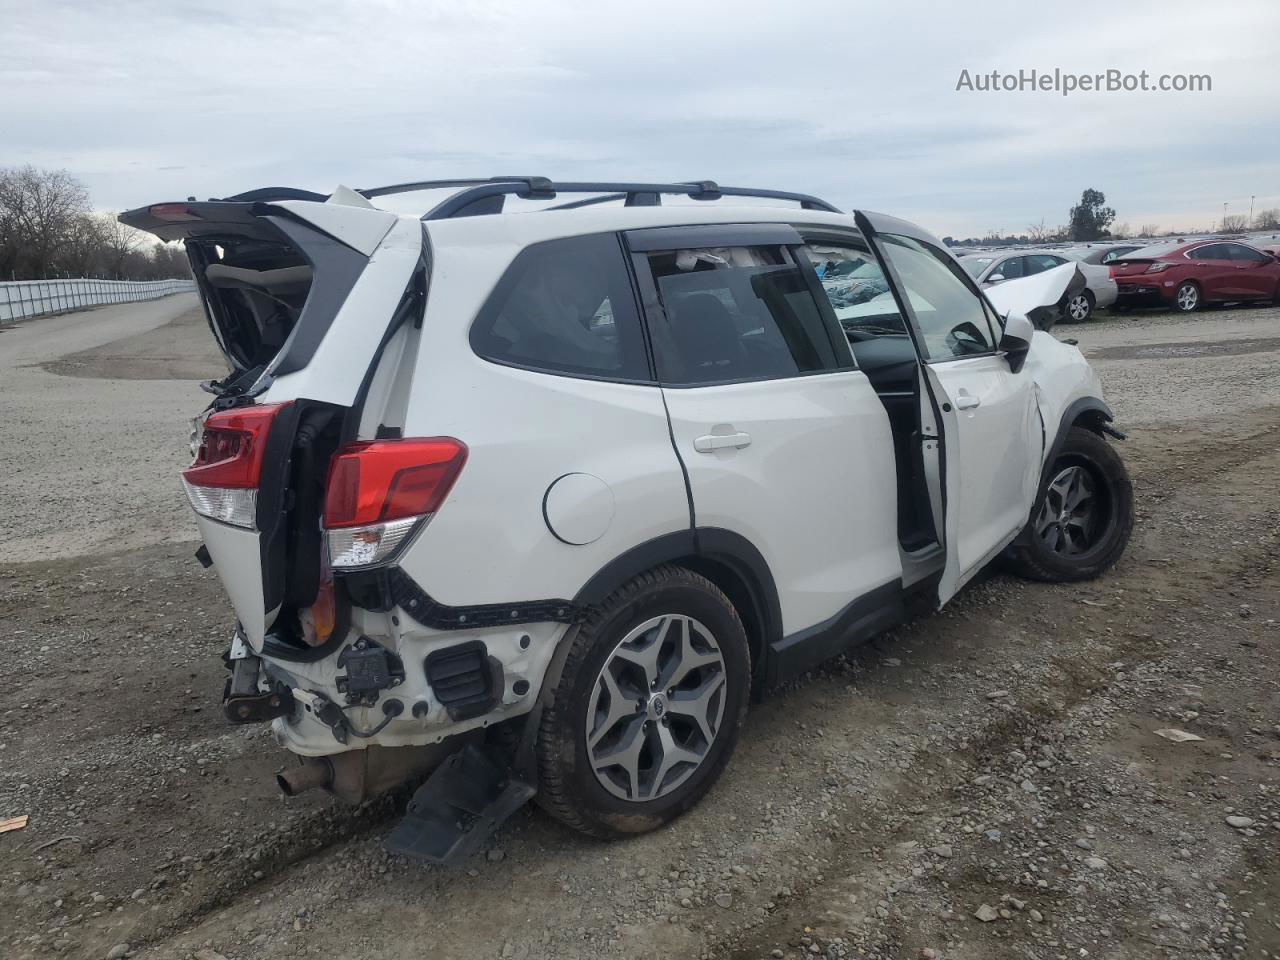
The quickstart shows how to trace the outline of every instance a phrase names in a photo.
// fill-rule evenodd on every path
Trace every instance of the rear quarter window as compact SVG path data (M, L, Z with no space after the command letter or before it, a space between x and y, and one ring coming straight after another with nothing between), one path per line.
M573 376L645 382L652 380L627 266L616 234L600 234L548 241L528 247L516 257L480 311L469 335L472 348L479 356L498 363Z

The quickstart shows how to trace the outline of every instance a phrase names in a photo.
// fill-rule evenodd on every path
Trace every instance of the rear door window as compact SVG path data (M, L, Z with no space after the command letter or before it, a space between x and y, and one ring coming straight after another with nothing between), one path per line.
M528 247L517 256L481 310L470 332L471 345L478 355L495 362L561 374L615 380L651 382L651 376L640 323L624 255L616 234L600 234L548 241Z
M837 355L832 330L821 310L809 277L814 271L808 263L802 265L784 245L765 245L683 249L648 253L647 261L664 310L653 330L659 379L665 383L692 384L780 378L852 365L849 353Z

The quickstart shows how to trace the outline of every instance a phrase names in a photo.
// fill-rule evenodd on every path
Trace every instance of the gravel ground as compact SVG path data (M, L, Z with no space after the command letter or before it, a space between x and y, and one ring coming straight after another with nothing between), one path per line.
M1024 583L994 569L950 605L781 690L752 711L732 765L705 802L668 829L621 843L598 844L569 833L531 809L518 814L483 855L455 870L428 869L382 853L379 843L402 797L348 810L314 794L283 802L269 778L284 759L261 728L227 728L217 710L228 618L215 578L191 560L188 527L152 494L121 510L113 471L170 470L182 460L183 421L201 402L189 383L58 376L48 371L110 374L117 366L92 366L161 316L86 343L75 319L61 318L66 335L24 349L26 383L25 434L65 431L58 454L92 477L72 521L90 533L112 525L126 538L65 558L29 538L44 560L23 564L7 540L0 555L0 644L11 691L0 704L0 817L30 813L27 829L0 836L0 956L273 959L286 957L417 958L893 958L1280 957L1280 506L1273 489L1280 462L1280 310L1235 309L1181 318L1151 314L1060 329L1095 359L1128 440L1120 447L1134 475L1139 518L1128 556L1104 579L1075 587ZM88 419L126 388L139 408L136 458L149 464L102 462ZM10 526L58 516L10 477L3 503ZM35 403L39 384L83 395L50 408ZM173 358L204 350L175 327ZM1176 744L1153 733L1178 728L1204 739ZM133 377L171 361L128 364Z
M0 472L0 562L71 556L191 538L194 530L176 473L190 462L186 424L209 400L195 382L226 372L193 294L183 294L143 303L109 306L0 328L0 462L21 467ZM95 379L63 375L78 372Z

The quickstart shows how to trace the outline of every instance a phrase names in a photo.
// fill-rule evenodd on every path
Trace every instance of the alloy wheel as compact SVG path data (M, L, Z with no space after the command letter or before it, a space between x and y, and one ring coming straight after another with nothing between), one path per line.
M1098 541L1102 519L1094 480L1089 471L1082 466L1072 465L1060 471L1049 484L1035 527L1036 534L1052 552L1064 555L1077 555L1085 552Z
M607 658L593 686L585 719L586 744L591 767L601 785L617 798L633 802L650 801L666 795L684 783L705 760L720 730L725 706L726 664L716 639L704 625L686 615L668 614L647 620L627 633Z
M1198 290L1193 284L1186 284L1179 288L1176 295L1176 299L1179 309L1188 312L1194 310L1198 304L1199 294Z
M1087 296L1083 294L1079 294L1071 299L1068 304L1068 313L1071 319L1076 322L1081 322L1088 319L1092 310Z

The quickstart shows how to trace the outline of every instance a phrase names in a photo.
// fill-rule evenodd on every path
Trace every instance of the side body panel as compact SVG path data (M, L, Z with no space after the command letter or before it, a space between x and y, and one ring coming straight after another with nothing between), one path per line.
M1018 375L1028 377L1034 382L1037 405L1045 436L1040 468L1045 467L1044 460L1056 442L1064 413L1077 401L1087 399L1104 402L1102 386L1096 373L1077 347L1060 341L1049 332L1036 331L1023 368Z
M784 633L791 634L833 617L855 599L902 576L897 541L893 442L886 413L863 373L853 370L787 379L687 388L664 388L674 441L687 468L697 524L736 531L760 549L778 586ZM698 438L746 434L748 445L699 451Z
M475 355L467 338L471 322L520 246L451 244L434 252L431 287L404 424L405 436L453 436L468 446L468 459L445 504L403 556L400 565L431 597L450 606L573 597L609 561L637 544L690 526L689 502L680 465L673 451L661 391L656 385L619 383L538 372L486 361ZM582 519L611 515L596 538L582 546L564 542L551 532L546 514L548 490L566 474L586 474L599 494L581 502ZM564 506L563 524L576 527L573 502Z

